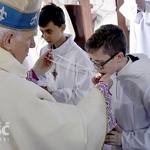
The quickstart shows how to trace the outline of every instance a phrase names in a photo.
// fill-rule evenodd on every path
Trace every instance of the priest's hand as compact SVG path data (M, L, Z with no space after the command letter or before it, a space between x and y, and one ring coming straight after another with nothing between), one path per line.
M98 76L94 76L92 79L93 84L96 85L98 83L99 83L101 76L102 75L96 75Z
M106 82L108 84L108 88L112 88L111 87L113 83L112 79L110 77L111 75L109 73L105 73L107 74L102 75L100 79L100 81Z
M146 4L145 0L136 0L138 10L144 12L145 12Z
M53 64L51 60L53 60L52 54L51 51L47 51L49 52L44 53L36 62L32 69L35 73L37 77L39 77L49 70L52 66L52 64Z
M110 78L110 74L106 73L108 74L102 74L92 78L92 81L94 84L95 85L101 81L106 82L108 84L108 88L112 88L111 87L113 83L112 79Z

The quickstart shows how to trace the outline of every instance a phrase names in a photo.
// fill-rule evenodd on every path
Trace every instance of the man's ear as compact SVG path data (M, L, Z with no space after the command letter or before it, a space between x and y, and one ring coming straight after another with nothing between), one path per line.
M10 51L11 51L11 41L14 36L14 33L12 32L8 32L8 33L4 35L2 42L2 46L5 50Z

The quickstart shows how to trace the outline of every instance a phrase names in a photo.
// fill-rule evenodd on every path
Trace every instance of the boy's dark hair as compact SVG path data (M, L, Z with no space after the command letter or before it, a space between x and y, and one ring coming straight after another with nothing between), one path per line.
M95 32L87 41L85 45L85 48L88 53L92 53L98 51L101 47L103 50L104 54L109 54L107 55L112 56L117 53L122 52L125 56L126 54L126 39L125 35L123 31L120 27L116 25L108 24L109 25L104 25L102 26L98 29Z
M65 25L65 16L63 10L59 7L52 3L48 4L50 5L45 5L41 10L39 18L39 26L44 27L50 22L52 21L54 24L55 25L59 27L61 27L64 23Z

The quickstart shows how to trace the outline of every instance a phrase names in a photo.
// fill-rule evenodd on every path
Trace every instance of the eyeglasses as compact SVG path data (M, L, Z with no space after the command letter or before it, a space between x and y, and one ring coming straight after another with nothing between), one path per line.
M90 59L96 67L101 68L99 69L104 69L104 65L105 65L119 53L115 53L115 54L110 57L110 58L105 61L101 63L97 63L99 62L93 61L90 57Z

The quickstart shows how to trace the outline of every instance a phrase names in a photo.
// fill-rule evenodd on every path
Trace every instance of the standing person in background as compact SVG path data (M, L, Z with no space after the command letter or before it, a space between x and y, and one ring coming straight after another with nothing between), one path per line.
M116 1L114 0L90 0L91 5L92 3L92 7L91 11L93 23L94 29L94 31L98 29L101 25L109 24L113 24L117 25L118 23L117 18L116 5Z
M91 79L94 75L93 71L94 69L93 65L90 60L89 57L86 52L77 45L74 41L71 34L65 34L64 31L66 27L65 20L64 12L63 11L60 7L55 5L56 4L51 3L50 5L47 5L43 7L40 13L39 22L40 29L42 33L44 38L47 42L48 44L41 49L41 54L45 53L47 50L52 49L52 52L54 59L55 62L51 69L46 73L46 78L40 78L39 83L39 85L46 86L47 86L49 92L51 92L55 99L59 102L71 104L75 104L76 105L89 91L94 86L91 80ZM49 15L52 14L54 15Z
M36 84L26 80L27 74L27 70L22 65L23 62L28 53L29 48L33 48L35 45L34 37L37 32L39 10L41 6L41 0L0 0L0 8L2 15L0 22L0 92L1 90L0 99L0 125L1 129L0 140L0 150L97 150L101 149L104 141L107 128L106 111L106 106L104 96L107 100L110 95L108 91L112 84L112 81L109 76L105 76L89 94L86 98L81 100L76 106L72 105L57 103L55 99L48 92L37 85ZM48 70L51 65L51 62L44 68ZM45 57L49 53L45 53L42 57L45 61ZM39 76L39 70L35 71L33 67L33 69ZM53 60L52 57L49 59Z
M58 0L62 3L65 4L78 5L79 4L79 0Z
M118 23L117 18L116 5L116 1L114 0L89 0L89 2L91 5L91 12L92 16L93 24L94 31L100 27L101 25L108 24L113 24L117 25ZM79 0L59 0L62 2L60 3L67 4L73 4L78 5L80 3Z
M112 104L114 111L115 116L117 120L118 126L122 129L115 131L111 131L106 137L106 143L112 145L112 150L149 150L150 142L149 144L150 138L150 67L149 69L150 64L150 60L144 54L140 54L138 57L134 55L126 55L126 39L122 29L115 25L103 25L90 37L86 44L86 49L97 70L103 75L108 74L108 73L112 75L111 77L113 80L113 84L110 90L112 94ZM98 81L96 77L94 81Z
M124 2L122 6L120 8L120 12L122 13L124 17L130 21L130 41L129 52L132 53L143 53L150 57L150 44L149 40L150 26L150 0L124 0Z

